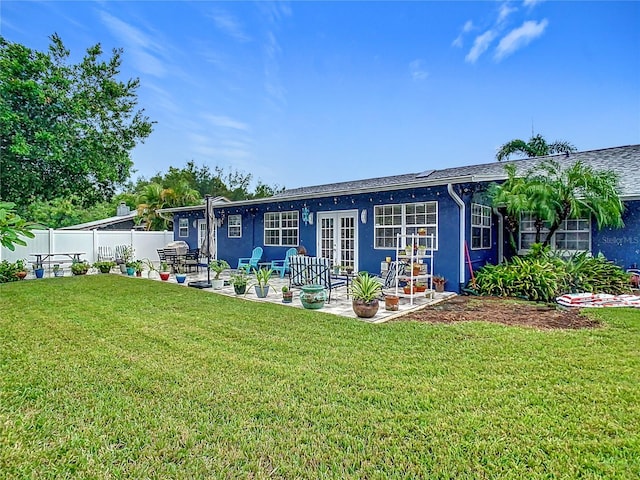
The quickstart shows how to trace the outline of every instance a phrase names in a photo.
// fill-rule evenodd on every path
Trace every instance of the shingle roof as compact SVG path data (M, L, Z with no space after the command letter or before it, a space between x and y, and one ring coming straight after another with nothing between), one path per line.
M510 163L515 164L519 175L545 159L552 159L565 166L571 165L579 160L597 170L612 170L618 173L620 178L620 193L621 197L640 197L640 145L631 145L590 151L578 152L568 155L562 154L508 161L458 167L392 176L289 189L270 198L277 200L294 197L310 197L343 193L417 187L425 185L441 185L449 183L500 180L506 178L504 166Z

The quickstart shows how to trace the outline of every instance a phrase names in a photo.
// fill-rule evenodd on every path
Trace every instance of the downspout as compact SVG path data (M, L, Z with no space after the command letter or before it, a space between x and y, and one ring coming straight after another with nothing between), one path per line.
M498 217L498 238L497 240L498 244L498 248L497 255L498 253L497 263L500 264L504 261L504 254L503 250L504 244L504 218L500 211L496 208L493 209L494 214Z
M453 189L453 185L450 182L447 186L447 190L450 196L459 207L460 211L459 228L459 286L460 292L465 285L465 242L466 220L466 208L462 199L457 195Z

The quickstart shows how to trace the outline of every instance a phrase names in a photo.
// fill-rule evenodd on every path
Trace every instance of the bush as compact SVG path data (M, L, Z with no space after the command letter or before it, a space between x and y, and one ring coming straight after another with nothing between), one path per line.
M5 283L19 280L16 274L19 270L16 264L6 261L8 260L3 260L0 264L0 283Z
M582 292L619 294L631 292L629 276L625 271L602 256L593 257L586 253L579 253L565 259L544 249L534 249L532 254L522 257L515 257L499 265L486 265L477 271L475 291L481 295L520 297L535 301L553 302L561 294Z

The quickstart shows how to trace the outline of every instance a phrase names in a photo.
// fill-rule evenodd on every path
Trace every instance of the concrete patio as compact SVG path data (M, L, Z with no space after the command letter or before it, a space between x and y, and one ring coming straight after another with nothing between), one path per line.
M452 292L433 293L433 298L429 295L420 294L414 297L412 305L409 298L400 297L398 311L385 311L385 305L382 300L377 314L371 319L358 318L353 311L350 298L348 298L346 287L342 286L332 291L331 301L324 304L323 308L318 311L373 323L383 323L412 311L441 302L447 298L456 295ZM241 298L251 301L278 303L291 307L303 309L299 296L301 291L299 288L294 288L293 302L289 304L283 304L281 288L289 283L287 278L272 277L269 283L271 287L268 295L263 299L257 297L253 288L256 279L250 275L246 295L236 295L233 288L228 282L233 271L228 270L222 273L221 278L227 281L223 289L215 290L211 288L200 289L204 292L212 293ZM183 285L187 288L189 282L207 279L207 273L202 271L198 273L188 273L186 281ZM167 282L177 283L173 273ZM393 294L393 291L386 290L386 294Z

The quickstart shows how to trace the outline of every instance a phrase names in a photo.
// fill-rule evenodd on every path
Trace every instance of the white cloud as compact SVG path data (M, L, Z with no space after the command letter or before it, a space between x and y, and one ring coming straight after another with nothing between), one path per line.
M474 28L472 20L468 20L464 25L461 32L452 43L452 46L458 47L462 47L463 45L463 38L464 34L469 32Z
M464 60L470 63L475 63L480 56L488 49L491 43L496 37L496 32L492 30L489 30L475 38L474 44L467 55Z
M523 5L526 7L533 7L545 0L524 0Z
M226 34L241 42L247 42L251 40L250 36L245 33L240 23L231 15L225 12L218 12L211 15L210 16L217 28Z
M249 131L250 129L249 125L245 123L238 121L226 116L220 116L207 114L202 116L211 123L214 127L218 127L234 129L244 131Z
M100 15L103 22L116 38L123 42L131 56L137 69L144 73L147 73L159 77L166 76L167 70L162 61L157 58L151 51L164 56L165 48L151 37L139 29L121 20L106 12L101 11Z
M511 7L507 1L500 6L498 16L497 23L499 24L505 21L510 14L516 12L518 8Z
M429 74L425 68L423 60L418 59L413 61L409 65L409 69L411 76L414 81L421 81L426 79Z
M548 24L547 18L539 22L531 21L526 21L519 27L513 30L501 39L496 49L495 58L498 61L513 53L517 50L526 46L533 40L543 34Z

